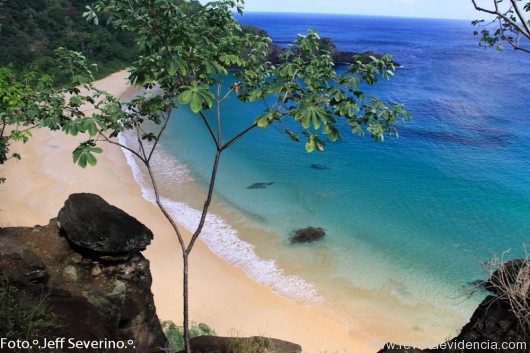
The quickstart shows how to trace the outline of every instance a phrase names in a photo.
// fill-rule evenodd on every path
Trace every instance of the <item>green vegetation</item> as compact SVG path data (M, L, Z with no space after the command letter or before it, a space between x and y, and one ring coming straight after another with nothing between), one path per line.
M78 120L75 126L71 127L72 120L84 117L81 108L84 103L94 101L92 96L78 97L79 89L74 87L57 89L53 84L53 80L50 76L28 71L22 74L18 74L9 68L0 67L0 166L10 159L21 159L21 154L11 151L11 143L16 142L26 143L31 136L31 129L46 127L52 130L69 129L69 134L77 135L77 124L81 124L90 131L94 131L94 127L89 121ZM94 79L91 69L81 54L69 51L63 48L58 48L54 52L61 57L63 64L58 65L58 69L68 74L73 85L81 85ZM80 155L77 161L81 164L87 162L86 157ZM0 183L5 182L5 178L0 176ZM92 149L91 152L97 152L97 149ZM98 94L95 90L94 97Z
M268 340L264 337L256 337L252 340L242 338L234 336L230 342L229 347L229 351L232 353L276 353L277 351L272 347L270 347Z
M491 47L496 47L500 50L504 49L503 43L507 43L516 50L520 50L524 52L530 53L530 20L528 14L530 11L530 2L525 2L521 0L490 0L490 6L483 6L484 2L478 2L475 0L471 0L476 10L494 16L490 22L479 31L474 32L475 36L480 36L480 44ZM476 26L481 25L487 21L483 20L476 20L471 23Z
M244 31L234 18L232 10L242 12L241 2L229 0L213 1L204 6L188 0L144 0L132 2L124 0L110 1L98 0L84 17L98 24L100 16L107 16L108 22L120 30L134 34L139 56L130 69L130 80L137 85L150 89L156 83L163 91L157 96L140 96L123 105L108 96L103 97L102 112L70 122L64 130L68 133L86 132L91 136L73 154L86 157L81 167L95 163L96 143L103 142L119 145L130 151L147 169L154 187L156 203L172 226L181 246L183 266L183 326L186 351L190 352L188 272L189 268L188 259L196 241L202 231L213 195L221 154L251 130L281 123L285 119L295 121L297 129L285 129L286 138L297 142L304 139L306 152L323 151L327 142L342 138L337 125L344 125L357 135L369 134L374 140L381 141L387 136L397 136L397 123L410 118L409 113L399 104L385 102L362 91L362 85L373 85L381 78L389 79L393 74L394 66L390 56L357 58L344 74L336 73L330 52L320 47L320 37L314 30L300 36L281 55L280 63L274 65L267 60L272 40L259 31ZM151 158L172 116L171 111L187 104L204 124L216 149L208 191L197 227L189 241L185 240L178 225L162 202L152 170ZM223 120L231 118L223 113L222 105L230 96L244 104L263 103L264 111L248 120L248 124L233 136L223 135ZM138 134L138 149L123 145L111 138L130 128ZM223 82L233 77L237 80L229 87L224 87ZM149 131L144 130L144 122L151 122ZM232 73L228 70L235 67L239 70Z
M7 126L23 133L33 127L49 127L73 135L84 133L89 137L73 151L74 161L82 167L96 164L96 154L102 151L96 144L103 142L118 145L128 150L146 167L155 191L156 203L173 227L180 244L183 264L183 332L185 349L190 353L188 258L203 229L213 195L222 153L251 130L279 124L290 119L296 127L284 130L286 139L303 143L307 152L323 151L327 143L342 138L338 126L342 125L356 135L369 134L376 142L397 134L397 124L410 118L409 113L399 104L384 101L362 91L363 87L377 83L379 79L392 77L395 69L390 55L357 57L343 75L336 72L330 52L322 46L319 35L314 30L299 36L280 56L280 63L273 64L268 59L272 41L263 31L242 28L234 18L232 10L242 12L241 0L224 0L211 2L204 6L190 0L99 0L82 15L92 22L134 40L138 56L130 68L130 79L135 85L151 88L156 84L162 89L157 96L146 94L125 103L92 87L93 75L82 54L59 48L56 52L61 60L61 67L72 77L71 88L83 84L90 92L82 95L78 88L54 90L49 84L33 88L15 75L4 81L7 103L2 106L0 112L5 145L19 137L5 134ZM198 225L190 240L183 239L180 228L161 202L153 172L151 158L172 116L172 111L186 104L204 124L216 149L213 161L211 178ZM222 105L230 96L244 104L262 103L264 111L254 116L232 137L223 133L223 121L232 117L223 112ZM138 133L138 148L122 145L113 138L126 129ZM79 110L84 103L94 104L97 109L86 113ZM11 93L10 83L21 89L23 99ZM47 41L27 40L36 48ZM48 27L60 19L57 7L57 12ZM223 86L223 82L236 78L230 87ZM68 2L50 2L44 4L62 6ZM89 47L88 42L81 41L84 51ZM66 34L74 41L76 32ZM34 7L40 3L32 0ZM149 121L149 131L144 127ZM30 98L37 95L32 104Z
M105 25L105 20L98 26L94 26L88 23L81 17L87 5L92 4L92 0L5 0L0 2L0 66L11 66L13 71L20 72L27 70L33 71L39 76L45 73L53 78L57 84L64 84L69 80L57 66L53 53L56 48L62 47L80 52L87 57L89 61L99 64L100 70L95 78L102 77L124 68L132 62L136 56L133 42L134 38L132 34L115 30Z
M19 290L10 284L7 280L2 278L0 281L0 330L1 336L11 340L39 341L43 342L44 338L51 338L50 332L56 332L61 326L61 320L59 316L50 312L47 302L46 297L35 298L26 293L25 291ZM14 349L14 352L26 353L41 352L41 350L36 347L27 349ZM51 350L50 353L59 353L59 350Z
M184 334L184 330L182 326L177 326L174 322L170 321L162 321L161 324L164 332L168 340L169 347L169 352L172 353L179 352L185 348ZM198 324L192 322L190 328L190 338L195 337L206 335L216 335L215 331L206 325L202 323Z

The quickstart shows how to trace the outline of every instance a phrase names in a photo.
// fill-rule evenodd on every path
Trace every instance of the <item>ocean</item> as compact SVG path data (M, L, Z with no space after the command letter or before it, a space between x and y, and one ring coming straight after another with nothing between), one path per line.
M480 262L509 249L514 257L524 254L523 242L530 242L530 161L530 116L528 108L530 93L530 55L510 50L500 51L479 47L469 21L336 15L246 13L239 22L264 28L277 44L284 46L309 29L316 29L322 37L331 37L340 50L388 53L402 66L391 80L379 83L369 91L385 99L401 103L412 113L413 121L399 127L399 138L387 139L382 143L351 135L346 127L342 130L343 140L327 144L325 152L306 154L303 143L294 143L283 132L290 122L253 130L222 156L212 213L202 238L212 250L231 263L244 269L251 278L270 287L277 293L329 314L352 329L369 337L397 341L441 341L454 335L468 319L485 294L480 291L470 295L474 282L488 277ZM192 229L203 203L213 161L214 147L200 119L185 108L178 108L162 142L157 167L165 199L178 221ZM223 134L227 139L243 127L250 125L262 107L258 104L244 107L234 99L223 104ZM309 226L325 228L326 238L310 244L291 244L290 238L295 230ZM147 198L152 197L140 171L130 159ZM264 183L262 188L247 188L256 183Z

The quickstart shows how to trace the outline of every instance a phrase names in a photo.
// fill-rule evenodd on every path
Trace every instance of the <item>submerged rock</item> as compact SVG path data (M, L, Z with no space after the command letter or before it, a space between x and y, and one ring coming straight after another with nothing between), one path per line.
M326 234L324 230L323 229L319 227L315 228L316 227L309 227L300 229L295 232L295 234L291 240L291 243L306 243L311 242L322 239Z
M313 169L320 170L325 170L330 168L325 165L319 164L312 164L309 166Z
M257 182L247 187L247 189L263 189L269 186L274 184L274 182Z
M85 253L109 260L127 260L129 254L145 249L153 237L152 232L135 218L116 207L109 204L98 195L86 193L71 194L58 214L58 220L66 238L77 247L80 253Z

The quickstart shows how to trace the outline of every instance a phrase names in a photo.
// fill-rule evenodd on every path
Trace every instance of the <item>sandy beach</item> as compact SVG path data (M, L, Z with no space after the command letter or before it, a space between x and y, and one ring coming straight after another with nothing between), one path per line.
M69 194L79 192L97 193L110 203L124 210L138 219L153 231L155 239L143 254L150 260L153 279L152 291L154 295L158 315L161 320L172 320L180 325L182 308L180 246L167 221L157 207L145 200L122 151L114 146L104 145L104 153L98 157L98 166L83 169L73 164L71 153L82 137L73 137L46 130L34 130L31 140L26 145L13 145L12 150L22 154L22 161L10 160L0 168L0 175L7 177L7 182L0 186L0 226L29 226L47 224L50 219L55 217ZM291 341L302 345L304 352L373 352L377 350L367 348L367 338L358 335L334 320L307 307L277 295L268 288L248 278L241 269L231 265L210 251L204 243L198 242L192 253L190 269L191 293L190 313L193 321L206 323L220 335L236 334L240 336L263 335ZM98 81L97 86L117 96L126 97L134 93L134 88L126 83L126 72L122 71Z

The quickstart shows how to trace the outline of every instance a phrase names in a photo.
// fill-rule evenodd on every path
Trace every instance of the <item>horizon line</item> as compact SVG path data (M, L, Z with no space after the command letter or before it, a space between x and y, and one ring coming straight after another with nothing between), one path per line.
M412 19L442 20L463 21L472 21L475 19L467 18L456 18L434 17L411 16L389 15L360 14L348 13L342 13L322 12L282 11L269 11L251 10L245 11L243 8L243 16L247 13L275 14L281 14L304 15L324 15L347 16L372 17L389 18ZM240 16L236 11L232 11L236 14Z

